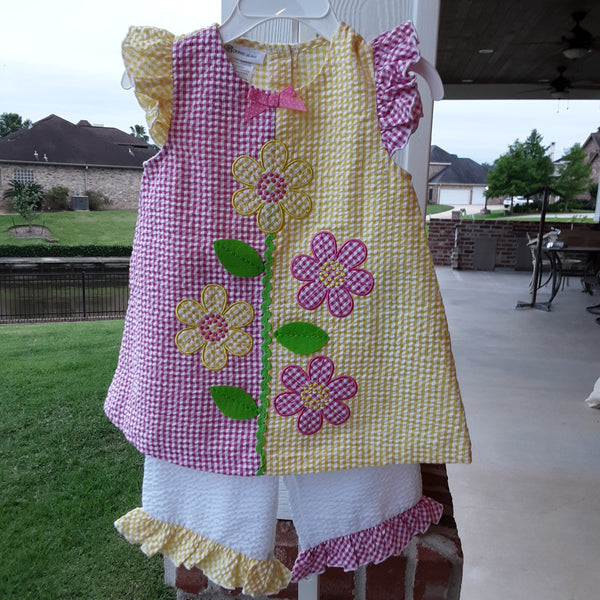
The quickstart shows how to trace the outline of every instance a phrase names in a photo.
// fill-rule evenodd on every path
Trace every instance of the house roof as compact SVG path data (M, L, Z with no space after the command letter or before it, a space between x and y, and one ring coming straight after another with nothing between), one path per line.
M24 128L0 138L0 162L40 163L45 161L49 164L72 165L89 165L122 168L142 168L142 164L157 152L143 140L111 127L95 126L86 121L81 121L76 125L55 115L50 115L34 124L30 129Z
M600 128L599 126L598 130L590 134L586 140L582 145L582 147L586 147L587 146L589 142L593 142L596 148L596 151L600 150Z
M430 164L448 165L429 179L429 184L454 184L485 185L487 175L489 168L481 165L471 159L458 157L458 156L447 152L435 145L432 144L430 154Z

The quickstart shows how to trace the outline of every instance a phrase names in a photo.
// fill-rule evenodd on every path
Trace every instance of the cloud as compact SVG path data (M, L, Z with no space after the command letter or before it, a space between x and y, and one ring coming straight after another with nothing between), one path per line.
M491 163L508 149L509 145L517 139L522 141L536 128L542 136L545 146L555 142L555 154L556 158L575 143L583 144L590 133L594 132L600 125L600 100L540 100L507 101L501 100L461 100L443 101L435 104L432 137L432 142L449 152L481 162Z

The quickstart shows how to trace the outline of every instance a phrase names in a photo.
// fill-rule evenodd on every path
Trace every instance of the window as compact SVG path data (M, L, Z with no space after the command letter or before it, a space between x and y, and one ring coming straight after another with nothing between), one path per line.
M34 173L33 169L15 169L13 179L19 183L28 184L34 183Z

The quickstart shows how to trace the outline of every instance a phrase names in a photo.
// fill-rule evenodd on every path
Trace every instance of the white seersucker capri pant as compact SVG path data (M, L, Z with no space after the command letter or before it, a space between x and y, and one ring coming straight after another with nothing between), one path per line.
M275 476L246 477L216 474L186 468L146 456L141 508L150 516L160 521L181 526L246 556L260 560L269 560L273 555L280 478ZM281 477L288 491L290 506L302 553L326 541L374 527L415 506L422 497L420 464L402 464L341 471L335 471Z

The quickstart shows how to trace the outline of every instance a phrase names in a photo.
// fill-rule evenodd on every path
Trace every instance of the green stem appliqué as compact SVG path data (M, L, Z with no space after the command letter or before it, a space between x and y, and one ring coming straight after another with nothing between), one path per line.
M263 365L261 372L261 388L259 409L256 451L260 458L260 466L256 475L264 475L266 467L266 459L264 447L265 441L264 436L266 428L268 401L270 390L270 371L271 367L270 360L271 353L270 346L271 341L270 308L271 300L272 256L274 248L274 234L266 237L266 248L264 257L265 269L262 281L263 285L261 310L263 315L261 321L262 327L261 332L262 342L261 346L262 354L261 360Z

